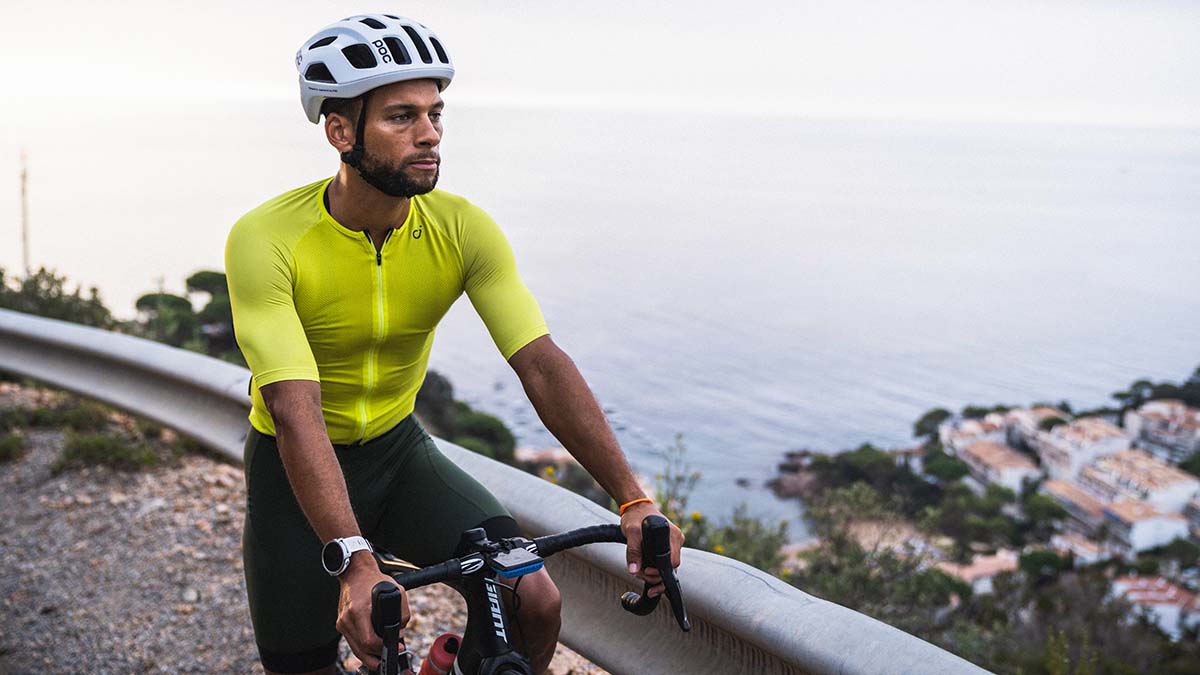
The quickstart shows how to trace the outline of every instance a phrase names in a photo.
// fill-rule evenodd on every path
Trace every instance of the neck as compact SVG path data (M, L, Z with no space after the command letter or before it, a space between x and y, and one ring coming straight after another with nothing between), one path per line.
M381 192L364 181L353 168L343 164L328 188L329 212L338 223L351 230L368 232L378 248L388 231L401 226L407 217L410 207L410 198L392 197Z

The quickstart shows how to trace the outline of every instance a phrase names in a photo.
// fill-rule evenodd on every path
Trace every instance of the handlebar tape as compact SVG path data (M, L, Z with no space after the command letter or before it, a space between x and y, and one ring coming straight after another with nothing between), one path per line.
M396 583L408 590L461 578L462 574L461 560L456 558L445 562L421 569L396 574L392 575Z
M624 543L626 540L618 525L596 525L565 533L554 535L549 535L535 539L536 553L544 558L555 554L564 550L589 544L605 542L614 543Z

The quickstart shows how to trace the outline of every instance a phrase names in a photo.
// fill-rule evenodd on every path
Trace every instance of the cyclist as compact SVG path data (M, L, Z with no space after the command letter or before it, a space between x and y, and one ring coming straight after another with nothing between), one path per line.
M455 70L441 39L420 23L392 14L354 16L327 26L302 44L296 56L303 108L311 123L323 121L326 140L342 157L336 175L275 197L246 214L233 227L226 246L226 265L237 339L252 372L250 430L246 441L247 503L243 551L250 608L262 663L269 673L332 673L340 633L364 664L374 667L380 643L370 627L371 587L390 578L380 573L370 552L372 543L422 566L455 556L459 532L482 526L492 540L520 535L513 518L484 487L444 457L412 416L414 400L425 375L435 327L454 301L465 292L547 427L622 507L621 526L627 538L630 573L656 584L657 570L639 568L642 518L660 512L638 485L592 393L569 357L553 343L537 303L519 278L508 241L486 213L463 198L435 189L439 173L443 98ZM517 617L525 639L520 646L539 673L548 667L558 637L560 597L544 569L523 579ZM682 534L672 525L672 565L678 565Z

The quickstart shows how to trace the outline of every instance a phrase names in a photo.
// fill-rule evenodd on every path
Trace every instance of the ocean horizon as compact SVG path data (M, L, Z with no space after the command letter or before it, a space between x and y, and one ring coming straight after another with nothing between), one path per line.
M1182 381L1200 362L1200 130L814 119L568 109L456 108L449 100L441 187L469 198L493 215L511 239L522 274L543 308L555 339L577 362L603 405L636 469L651 477L662 468L661 452L681 433L689 464L704 475L691 505L719 521L743 500L757 516L789 519L795 539L806 537L797 503L776 501L763 485L788 449L834 452L867 443L887 448L912 445L911 423L928 408L1067 400L1078 409L1099 406L1136 378ZM337 157L291 103L261 101L230 107L195 104L73 117L62 110L9 122L0 141L14 186L0 198L0 266L21 269L15 165L19 147L29 150L33 261L100 290L108 306L127 317L137 296L160 288L179 293L187 276L198 269L220 269L225 235L240 214L280 192L333 173ZM505 420L528 448L554 445L465 299L456 304L439 329L430 366L449 377L460 398Z

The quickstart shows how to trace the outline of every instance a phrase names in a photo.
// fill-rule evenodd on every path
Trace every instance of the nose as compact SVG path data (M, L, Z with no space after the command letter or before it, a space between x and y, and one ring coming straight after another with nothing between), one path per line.
M415 142L417 146L425 148L430 148L434 147L440 143L441 131L439 126L433 121L429 115L421 115L416 131Z

